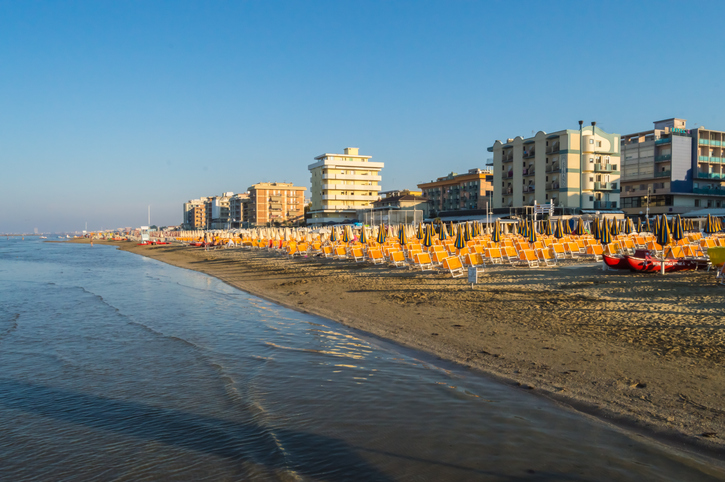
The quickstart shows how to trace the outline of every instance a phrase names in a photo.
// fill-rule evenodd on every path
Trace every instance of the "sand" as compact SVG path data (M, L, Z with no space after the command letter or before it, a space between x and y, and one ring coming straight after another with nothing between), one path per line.
M449 275L309 257L291 259L262 250L221 249L212 251L178 246L139 247L129 241L109 244L180 267L204 272L240 289L297 310L323 316L346 325L487 373L502 381L554 399L576 409L686 449L721 457L725 454L725 322L725 287L715 285L713 272L683 272L660 275L632 274L626 271L603 271L599 264L574 262L551 268L487 267L473 290L464 278L452 279Z

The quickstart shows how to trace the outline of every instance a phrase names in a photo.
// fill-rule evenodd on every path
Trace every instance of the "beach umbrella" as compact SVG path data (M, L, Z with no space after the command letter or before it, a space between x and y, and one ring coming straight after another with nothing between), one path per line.
M330 234L330 239L331 243L334 243L338 241L338 238L337 233L335 228L333 227Z
M663 246L663 247L670 243L671 239L671 235L670 233L668 224L666 220L666 215L662 214L662 222L660 223L660 227L659 231L657 235L657 243Z
M342 243L349 243L350 239L350 238L347 226L344 228L343 229L342 237L341 239Z
M382 225L379 228L378 232L377 241L380 245L381 244L385 243L386 237L386 231Z
M422 223L419 223L416 235L417 239L421 240L423 239L425 235Z
M499 243L501 239L501 230L500 221L501 220L497 219L494 225L494 229L492 235L492 241L496 243Z
M424 237L422 241L423 245L428 248L432 246L433 242L432 237L432 233L433 229L432 225L427 225L429 226L426 226Z
M445 223L441 223L440 228L439 239L442 241L447 239L448 237L448 232Z
M600 241L602 245L606 245L612 242L611 227L611 221L604 219L602 221Z
M564 233L567 235L571 234L572 233L571 226L571 217L570 219L563 222Z
M366 228L363 226L361 229L360 237L359 239L360 243L365 244L369 243L368 242L368 237L366 232Z
M472 225L472 237L475 238L479 236L480 235L479 224L479 223L474 221Z
M532 245L537 242L536 224L532 219L531 223L530 230L528 234L528 240Z
M634 231L633 221L631 218L627 218L624 227L624 231L623 229L624 234L629 235Z
M620 234L619 225L619 224L618 220L614 219L613 218L611 228L611 232L612 236L616 236Z
M454 245L458 250L463 249L466 245L465 236L463 232L463 230L459 225L459 227L454 244Z
M647 232L652 232L652 228L651 226L649 217L646 217L645 222L644 230Z
M638 219L637 223L637 227L636 231L639 233L642 232L643 227L641 218L639 216Z
M672 236L673 240L678 241L684 238L684 232L683 223L681 218L678 213L677 216L673 219L673 223Z
M551 219L549 219L546 224L545 229L545 233L547 236L551 236L553 234L553 230L552 223Z
M653 229L653 234L655 234L655 236L659 236L659 234L661 226L660 222L660 218L656 216L655 219Z
M471 234L470 227L469 223L464 223L464 238L466 242L470 241L472 238Z
M403 246L407 244L407 239L404 225L400 224L398 232L398 237L399 243Z
M601 227L599 218L596 218L592 220L592 229L591 231L593 236L596 240L600 240L601 236Z
M713 234L715 231L715 226L714 221L711 215L709 214L708 214L704 229L705 234Z
M584 225L583 218L579 217L577 224L576 230L576 234L580 236L583 235L584 235Z
M563 224L561 219L560 218L557 222L556 227L554 234L554 236L558 239L562 238L565 234Z

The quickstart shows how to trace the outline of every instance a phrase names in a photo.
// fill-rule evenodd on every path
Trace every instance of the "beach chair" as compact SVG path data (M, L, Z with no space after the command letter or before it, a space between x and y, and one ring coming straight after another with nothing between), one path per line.
M649 241L647 244L646 248L652 251L655 251L656 255L661 255L662 253L662 246L653 241Z
M526 264L531 268L535 267L539 267L539 260L536 253L533 249L525 249L519 253L521 261Z
M301 243L297 245L296 250L293 256L303 256L307 255L307 253L309 246L307 243Z
M683 246L683 254L688 258L704 258L706 257L700 246L697 244L691 244L693 245Z
M574 259L574 257L579 255L579 247L577 243L570 242L566 242L565 244L564 242L564 248L567 255L572 259Z
M449 257L449 254L445 251L433 251L435 252L431 253L431 257L433 264L438 266L442 265L443 261L445 258Z
M486 258L489 259L491 263L496 264L503 264L503 257L500 248L486 248Z
M591 245L587 247L587 252L586 254L592 257L597 261L602 261L604 252L602 246L598 244L594 244L596 245ZM610 251L614 251L615 249L611 244L606 246Z
M322 256L325 258L333 258L334 256L334 250L332 246L326 245L328 246L324 246L321 248L322 252Z
M581 238L580 238L576 240L576 245L578 246L580 255L581 254L586 254L587 248L586 250L587 246L585 240Z
M433 263L430 254L421 252L414 254L413 262L415 267L419 267L422 271L433 270Z
M389 261L394 267L401 268L408 266L404 253L401 251L391 251Z
M443 260L443 265L444 269L448 270L453 278L466 275L466 273L459 257L457 256L451 256Z
M351 258L353 258L355 262L359 263L365 261L365 259L362 248L360 247L354 247L349 250L350 252L349 254Z
M516 249L512 246L505 246L502 254L505 259L513 266L519 265L519 255Z
M560 259L565 259L568 257L567 256L564 245L559 243L555 243L550 246L553 252L553 253L557 260Z
M380 248L369 248L367 252L368 261L372 262L374 264L382 264L385 262L385 258Z
M667 246L664 251L664 257L667 258L681 259L685 258L684 249L680 246Z
M347 256L348 257L346 248L343 246L338 246L333 249L334 254L335 259L347 259Z
M547 266L555 266L557 259L554 253L552 248L541 248L536 250L537 256L540 262L542 262Z
M480 253L470 253L465 255L464 262L465 266L476 267L484 267L485 265L483 258Z
M293 257L297 251L297 246L294 244L289 244L286 248L286 253L289 258Z

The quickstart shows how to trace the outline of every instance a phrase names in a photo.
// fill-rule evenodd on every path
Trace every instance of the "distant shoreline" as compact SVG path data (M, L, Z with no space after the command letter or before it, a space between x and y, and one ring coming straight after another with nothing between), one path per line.
M660 278L650 275L624 275L592 267L528 269L505 267L488 270L474 290L461 279L347 262L310 259L289 260L262 250L214 250L173 246L138 246L132 242L99 242L176 266L206 273L247 292L300 311L311 313L484 372L504 382L534 391L601 419L699 454L722 458L725 453L725 389L724 352L720 333L725 325L725 308L720 300L725 292L712 283L712 273L685 272ZM708 332L690 328L695 325L712 326ZM70 242L89 242L82 238Z

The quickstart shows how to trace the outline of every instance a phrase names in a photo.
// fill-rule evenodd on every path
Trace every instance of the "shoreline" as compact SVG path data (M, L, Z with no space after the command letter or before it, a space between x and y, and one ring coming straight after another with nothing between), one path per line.
M723 339L719 333L725 325L725 310L719 302L723 293L712 281L712 274L694 273L655 278L651 275L625 276L585 265L532 270L508 267L487 269L474 290L461 278L341 261L285 258L262 250L205 250L176 246L138 246L130 242L97 242L180 267L205 273L239 289L294 310L318 315L371 335L470 368L503 383L521 387L603 421L699 456L722 457L725 452L725 412L721 409L725 388ZM693 320L710 330L693 326ZM681 290L690 285L692 294ZM666 335L676 329L678 336Z

